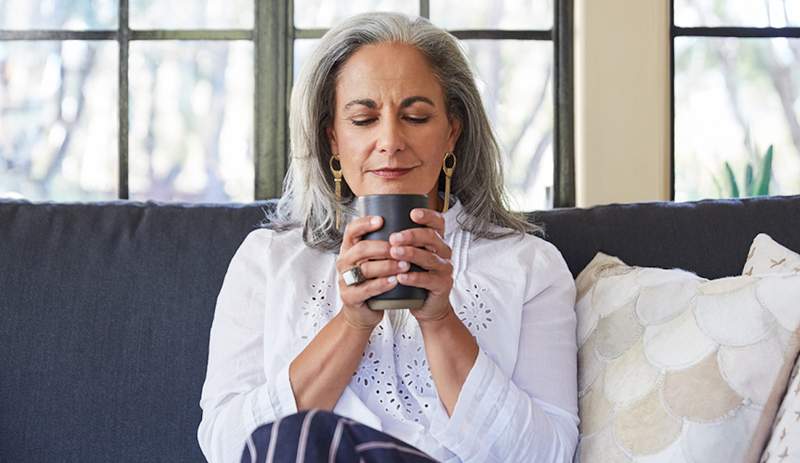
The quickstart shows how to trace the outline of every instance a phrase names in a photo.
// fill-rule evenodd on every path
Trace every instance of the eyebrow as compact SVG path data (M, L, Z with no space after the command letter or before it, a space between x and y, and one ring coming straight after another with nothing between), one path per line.
M417 102L423 102L435 107L433 101L426 97L422 96L413 96L405 98L401 101L400 108L406 108L412 105ZM347 103L344 107L345 111L346 110L355 105L361 105L365 106L370 109L375 109L377 106L376 102L371 99L367 98L365 99L359 99L353 100Z

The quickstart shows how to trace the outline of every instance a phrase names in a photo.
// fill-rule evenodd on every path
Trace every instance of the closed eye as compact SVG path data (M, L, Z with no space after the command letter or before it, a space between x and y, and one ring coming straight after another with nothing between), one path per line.
M356 126L365 126L369 125L377 120L376 118L367 118L363 119L351 119L351 123ZM427 122L431 118L427 117L419 117L405 116L404 119L413 124L423 124Z
M406 119L407 120L412 123L417 124L421 124L427 122L429 118L427 117L415 117L407 116Z
M351 123L356 126L364 126L368 125L376 120L375 118L369 118L367 119L353 119L352 118Z

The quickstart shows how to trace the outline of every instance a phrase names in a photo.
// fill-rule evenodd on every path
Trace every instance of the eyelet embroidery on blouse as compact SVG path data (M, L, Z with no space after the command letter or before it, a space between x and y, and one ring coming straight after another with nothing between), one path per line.
M367 387L371 384L374 386L380 383L380 377L382 373L385 374L385 370L382 371L380 359L375 354L374 350L366 350L362 354L362 358L357 369L353 374L356 379L356 383L363 387Z
M422 340L419 336L417 331L407 326L404 332L399 333L393 345L394 354L400 380L397 392L402 401L405 417L418 423L424 419L423 408L428 409L430 405L429 401L437 397Z
M311 297L303 302L302 314L304 318L303 325L303 333L300 338L304 340L309 340L315 336L328 321L335 315L332 301L328 294L333 285L322 279L319 283L311 283L312 293Z
M406 418L412 419L416 422L419 423L422 418L424 418L422 407L420 406L419 397L414 397L406 388L402 381L398 386L398 392L403 408L403 410L406 414ZM429 403L422 401L424 408L429 408Z
M363 388L372 385L379 385L386 382L386 366L382 364L380 356L376 354L376 349L382 342L385 328L382 321L372 332L366 346L357 370L352 375L355 379L357 384Z
M429 398L437 398L422 344L422 340L412 332L408 325L400 332L395 333L394 340L386 336L388 319L384 319L371 334L359 364L353 375L352 383L360 392L363 399L383 409L385 413L400 420L421 423L427 422L423 410L431 407ZM385 362L379 353L389 349L394 350L395 362Z
M492 314L493 310L484 302L483 295L488 289L479 286L474 283L471 288L465 288L467 295L468 301L461 305L460 309L457 313L459 317L469 330L474 334L482 329L486 330L493 321Z
M403 383L414 390L421 395L425 395L432 387L432 378L423 345L419 345L411 358L407 359L401 372L401 375Z

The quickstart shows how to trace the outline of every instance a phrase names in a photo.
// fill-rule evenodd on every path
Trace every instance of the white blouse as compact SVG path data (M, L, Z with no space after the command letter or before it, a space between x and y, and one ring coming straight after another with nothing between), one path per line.
M455 221L463 209L457 200L445 215L445 239L453 251L454 283L449 302L479 344L479 355L460 392L452 416L448 415L438 396L426 358L422 336L416 320L410 316L402 329L394 330L387 315L373 331L358 368L332 411L393 435L444 462L571 462L578 439L575 283L559 251L547 241L531 235L515 235L495 240L475 239ZM314 250L303 244L300 228L281 233L259 228L248 235L232 258L219 294L210 335L208 369L200 403L203 413L197 435L204 456L213 462L239 461L245 440L256 427L298 411L287 372L290 363L341 308L335 265L336 254Z

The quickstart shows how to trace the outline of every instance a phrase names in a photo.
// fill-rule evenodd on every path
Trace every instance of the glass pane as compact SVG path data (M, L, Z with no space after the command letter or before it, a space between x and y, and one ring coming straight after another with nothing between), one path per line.
M675 25L685 27L721 26L760 27L793 27L800 26L800 0L764 0L760 1L748 0L675 0Z
M765 176L769 194L800 194L800 39L776 39L692 38L675 39L675 195L678 200L756 195L765 191L759 189L761 173L772 173ZM766 168L765 158L769 146L774 147L771 169Z
M161 41L157 42L133 42L130 47L130 185L132 198L200 202L247 202L254 200L253 123L254 74L253 69L253 44L248 41Z
M553 100L553 46L551 42L500 40L465 40L468 56L477 71L478 86L491 123L495 131L503 156L506 185L511 197L513 209L528 211L552 207L553 168L553 129L554 123Z
M0 155L0 197L14 197L35 200L76 201L113 199L117 197L117 68L117 42L95 41L88 42L78 41L49 42L0 42Z
M77 30L116 29L118 21L118 0L0 0L0 29L18 30L35 29L56 29Z
M135 29L201 29L205 28L218 29L249 29L254 27L254 7L253 0L173 0L169 1L157 0L130 0L130 26Z
M294 57L293 80L296 80L299 72L305 62L319 42L319 39L296 39L294 42Z
M431 21L438 26L451 29L551 29L553 21L553 0L505 0L489 2L484 0L430 0Z
M415 0L339 0L335 1L329 0L294 0L294 19L296 28L327 28L350 16L360 13L374 11L390 11L415 16L419 14L419 2Z

